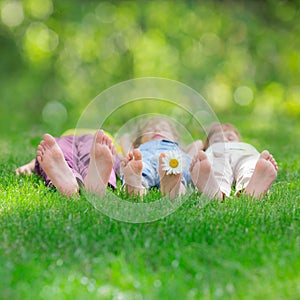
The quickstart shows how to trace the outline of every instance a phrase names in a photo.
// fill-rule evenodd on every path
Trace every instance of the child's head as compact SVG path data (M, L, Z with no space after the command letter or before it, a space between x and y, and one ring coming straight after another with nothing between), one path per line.
M204 145L204 150L205 150L211 145L218 142L239 142L242 140L241 136L239 132L235 127L235 126L229 123L222 123L224 124L218 123L213 123L208 131L207 137L205 142Z
M150 141L157 140L161 140L163 139L171 141L178 141L179 136L176 128L174 123L170 119L160 116L156 116L151 118L142 126L138 126L136 134L136 138L133 144L134 149L135 148L144 143Z

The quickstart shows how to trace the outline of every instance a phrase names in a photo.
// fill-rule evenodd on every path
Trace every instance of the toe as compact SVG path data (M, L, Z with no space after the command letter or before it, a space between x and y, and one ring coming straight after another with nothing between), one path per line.
M46 145L51 146L55 144L55 140L53 136L49 134L45 134L44 136L44 140Z
M208 158L207 157L207 156L205 152L203 151L199 151L198 155L198 159L201 161Z
M140 150L136 149L133 150L133 155L136 161L137 160L141 160L142 158L142 152L141 154Z
M261 152L260 157L261 158L266 159L267 160L270 156L270 155L269 151L265 150Z

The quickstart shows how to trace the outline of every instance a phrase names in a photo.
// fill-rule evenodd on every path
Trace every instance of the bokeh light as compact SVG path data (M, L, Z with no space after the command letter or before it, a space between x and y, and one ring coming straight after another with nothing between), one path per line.
M61 102L55 101L49 101L44 107L42 113L42 117L44 122L54 128L57 128L61 126L66 120L68 116L68 115L67 111L65 107Z
M50 53L55 50L59 43L59 38L57 33L47 27L44 23L38 22L34 22L29 25L26 31L24 39L24 47L23 45L24 50L27 55L32 61L39 60L52 54Z
M249 105L252 101L254 97L252 89L246 86L241 86L237 88L234 93L234 98L235 102L242 106L244 106Z
M14 27L19 25L23 22L24 18L24 15L22 3L19 1L11 1L9 2L4 2L1 8L1 19L4 24L9 27Z
M232 103L232 99L231 88L226 82L226 81L221 80L219 81L217 80L212 82L206 86L206 96L209 100L209 101L212 105L213 109L217 111L222 111L227 109L230 107Z
M44 1L36 0L27 0L26 5L27 6L30 13L34 18L41 19L45 19L49 17L52 14L53 10L53 5L52 0L42 0Z
M31 107L42 109L50 100L63 99L68 104L69 116L78 116L85 105L101 91L118 82L134 78L151 76L167 78L185 83L204 95L217 113L221 113L242 111L260 116L263 112L272 115L276 112L296 117L300 115L294 86L299 86L300 70L300 40L299 5L292 1L282 1L275 6L269 1L246 2L198 1L80 1L0 0L1 18L1 82L4 110L10 111L11 102L20 108L19 118L40 120L29 108L25 115L24 111L28 106L28 102L32 100ZM51 92L45 98L44 93L45 82L60 82L59 95ZM11 93L12 86L15 92Z
M98 17L100 21L104 23L113 23L116 18L116 8L112 3L108 2L101 2L97 7L95 11L96 13L97 19Z

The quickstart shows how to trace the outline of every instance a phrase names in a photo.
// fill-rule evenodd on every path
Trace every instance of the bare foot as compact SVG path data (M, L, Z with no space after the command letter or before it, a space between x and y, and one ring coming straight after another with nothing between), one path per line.
M245 189L245 194L252 196L256 198L261 199L269 189L271 185L277 176L278 167L276 162L273 156L265 149L261 154L256 164L254 172L249 182L249 183Z
M86 189L90 192L101 197L105 195L106 188L108 183L113 166L114 162L113 156L115 153L115 149L110 138L103 133L104 132L100 130L95 133L94 138L93 144L91 148L90 155L90 161L87 174L84 180L84 184Z
M38 147L37 154L37 159L42 168L45 172L51 181L54 186L64 195L70 197L78 192L79 187L75 177L73 173L64 158L62 151L58 145L53 137L49 134L45 134L43 140Z
M168 175L165 173L167 172L162 169L163 163L163 159L166 155L165 153L161 153L160 157L159 158L159 165L158 169L160 180L160 187L161 193L164 197L166 195L170 197L170 199L174 199L176 196L184 194L186 190L185 186L181 183L182 174L172 174Z
M122 161L121 166L124 176L125 188L127 189L128 193L132 193L135 195L139 195L141 196L146 193L146 189L142 186L142 170L143 166L141 150L135 149L133 151L129 153L127 157Z
M223 193L220 191L219 186L215 177L212 171L211 164L208 159L206 154L204 151L200 150L197 155L195 155L193 160L190 166L190 170L191 178L193 182L196 187L202 194L206 195L210 198L214 198L223 199L224 197Z

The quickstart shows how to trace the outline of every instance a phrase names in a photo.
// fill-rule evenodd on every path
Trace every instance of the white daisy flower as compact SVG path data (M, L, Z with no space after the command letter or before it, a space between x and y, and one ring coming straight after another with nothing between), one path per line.
M168 175L173 174L178 174L182 173L182 156L180 152L174 151L169 151L164 153L167 154L162 159L163 163L162 164L162 170L166 171L167 176Z

